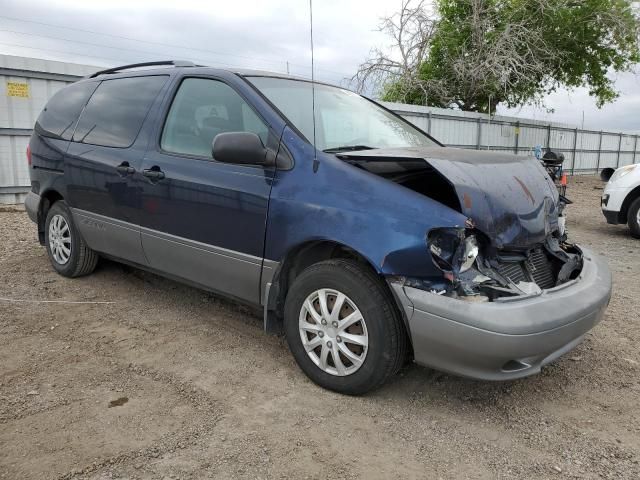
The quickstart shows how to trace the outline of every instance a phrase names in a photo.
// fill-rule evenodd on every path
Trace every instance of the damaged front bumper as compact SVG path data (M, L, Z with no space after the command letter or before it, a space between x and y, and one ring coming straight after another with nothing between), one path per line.
M606 261L583 248L583 267L578 277L561 285L535 294L500 298L493 302L473 303L407 286L391 277L388 282L399 305L405 313L412 342L416 363L462 376L486 380L508 380L528 376L539 372L542 366L553 361L579 344L587 332L602 319L611 294L611 275Z

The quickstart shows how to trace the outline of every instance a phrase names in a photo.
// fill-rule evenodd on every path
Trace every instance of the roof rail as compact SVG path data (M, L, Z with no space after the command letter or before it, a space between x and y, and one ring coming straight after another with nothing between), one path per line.
M155 66L163 66L186 67L194 67L199 66L190 61L176 60L167 60L163 61L156 61L131 64L121 66L103 70L91 74L88 78L94 78L100 75L105 74L110 74L117 73L121 71L140 67Z

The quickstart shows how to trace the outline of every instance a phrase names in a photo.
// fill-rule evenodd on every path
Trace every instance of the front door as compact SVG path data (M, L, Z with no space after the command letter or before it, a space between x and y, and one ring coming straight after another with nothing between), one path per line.
M243 131L256 133L269 148L277 137L246 100L227 84L220 80L202 77L188 77L180 81L159 133L158 145L150 147L142 165L143 202L140 221L143 249L151 267L209 288L254 303L259 303L259 288L269 196L275 169L215 162L211 153L212 140L218 133Z

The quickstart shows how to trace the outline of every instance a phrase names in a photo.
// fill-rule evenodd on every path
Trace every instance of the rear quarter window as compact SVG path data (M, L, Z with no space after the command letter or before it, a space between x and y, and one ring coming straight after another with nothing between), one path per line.
M82 82L73 84L62 89L55 94L49 101L37 119L35 129L38 134L49 137L68 140L72 137L79 114L98 84L97 82Z
M73 136L74 142L103 146L125 148L131 146L135 140L150 108L157 95L167 80L168 76L149 76L122 78L102 81L89 100L81 116Z

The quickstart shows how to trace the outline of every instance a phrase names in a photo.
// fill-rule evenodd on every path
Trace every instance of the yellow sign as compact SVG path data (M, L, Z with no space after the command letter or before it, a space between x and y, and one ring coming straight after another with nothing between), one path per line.
M27 83L11 82L6 82L6 86L7 96L29 98L29 86Z

